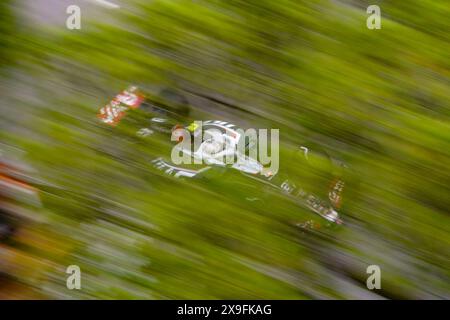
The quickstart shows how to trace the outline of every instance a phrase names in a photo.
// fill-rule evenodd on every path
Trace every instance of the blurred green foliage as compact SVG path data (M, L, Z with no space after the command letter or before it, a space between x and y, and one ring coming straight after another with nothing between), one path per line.
M2 35L0 38L0 66L4 67L8 64L7 55L9 52L11 44L11 36L13 33L15 22L13 18L11 7L9 1L3 1L0 5L0 34Z
M60 298L189 298L216 299L263 298L267 299L330 298L449 298L450 254L449 248L450 166L449 81L450 47L448 36L450 7L447 1L231 1L133 1L122 10L112 11L108 20L82 22L82 30L68 31L62 25L49 30L33 28L8 29L7 20L1 20L1 40L21 39L13 71L2 79L17 90L8 94L9 111L5 113L2 139L23 148L42 180L53 187L43 187L45 223L34 228L49 244L47 251L34 241L26 249L29 254L46 262L36 279L16 277L45 296ZM153 170L148 162L170 145L159 138L137 139L132 121L117 129L101 126L94 113L114 95L132 82L151 92L164 85L183 89L195 106L193 118L214 118L245 122L252 127L279 128L283 140L281 166L297 168L298 164L283 156L307 138L348 164L343 213L346 224L338 230L324 228L318 233L306 233L294 224L317 217L280 195L270 194L262 204L245 201L239 175L232 175L228 180L178 181ZM68 291L65 286L65 266L78 263L83 272L82 291ZM367 265L378 264L382 271L382 291L370 292L365 287ZM370 4L380 4L382 13L382 30L367 30L365 8ZM219 105L207 103L197 97L208 95L234 106L224 113Z

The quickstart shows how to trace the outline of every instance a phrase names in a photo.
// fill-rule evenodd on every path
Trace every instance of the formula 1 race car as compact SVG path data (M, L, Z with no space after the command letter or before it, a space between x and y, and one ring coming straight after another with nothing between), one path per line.
M145 111L147 115L148 125L137 129L135 134L140 137L147 137L162 133L166 138L176 142L171 151L166 154L151 160L151 164L157 169L176 178L195 178L206 176L212 172L238 171L254 183L281 193L293 200L299 205L307 208L324 219L327 225L339 225L343 223L337 210L341 207L344 184L341 173L331 175L323 193L325 197L316 195L303 186L302 182L290 168L267 167L257 154L258 133L252 135L230 122L221 120L188 121L190 108L186 98L177 92L169 89L162 90L159 94L148 98L138 87L133 86L117 95L112 101L98 111L98 117L103 123L113 126L117 126L125 115L135 109L139 109ZM315 161L320 161L332 167L339 167L332 172L341 172L346 165L330 157L326 151L306 145L299 145L297 149L292 151L290 162L309 170ZM245 198L250 201L264 197L264 192L257 192ZM309 221L298 224L303 228L314 228L314 223ZM214 175L218 179L222 179L223 175ZM180 125L184 122L190 125Z

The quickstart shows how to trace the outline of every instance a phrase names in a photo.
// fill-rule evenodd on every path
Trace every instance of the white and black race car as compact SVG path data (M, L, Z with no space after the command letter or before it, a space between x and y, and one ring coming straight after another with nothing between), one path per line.
M225 171L230 170L239 172L252 181L256 181L266 188L270 188L283 194L292 199L301 206L305 207L317 214L330 224L338 225L343 223L338 211L341 205L343 192L345 183L340 175L333 176L326 187L326 197L320 197L310 192L298 181L289 174L289 169L282 168L275 170L265 167L257 157L252 157L250 150L255 147L256 142L251 137L244 135L245 131L230 122L218 120L195 121L184 127L178 123L188 120L189 108L187 101L183 96L171 90L164 90L156 97L149 99L136 87L131 87L118 95L107 105L99 110L98 117L102 122L115 127L125 115L133 109L141 109L149 112L149 125L136 130L136 134L141 137L146 137L156 133L168 133L167 138L177 143L173 148L171 154L166 154L151 160L153 167L176 178L196 178L204 176L209 172ZM343 167L342 163L334 161L325 151L312 148L307 145L300 145L293 153L294 161L300 165L309 166L311 157L319 156L334 164ZM300 227L313 227L307 223L301 223ZM174 155L186 161L174 161ZM252 202L256 197L248 197Z

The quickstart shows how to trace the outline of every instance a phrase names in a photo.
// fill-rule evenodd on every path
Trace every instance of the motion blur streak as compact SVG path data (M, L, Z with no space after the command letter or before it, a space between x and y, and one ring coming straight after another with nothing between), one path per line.
M1 0L0 5L0 146L1 150L0 195L0 298L7 299L242 299L450 299L450 103L449 78L450 74L449 1L440 0L400 1L198 0L110 1L121 9L112 9L97 5L97 1ZM117 127L107 126L96 118L97 111L128 86L137 85L153 100L163 88L174 88L183 94L192 109L185 126L195 119L218 119L249 128L280 128L280 167L288 168L304 190L326 198L327 168L321 161L309 169L298 159L289 155L307 140L345 164L343 200L338 212L344 223L336 227L283 194L266 190L237 172L215 173L219 178L177 179L153 167L150 161L172 147L170 139L136 136L140 121L149 122L142 110L131 111ZM367 6L376 4L381 8L382 28L374 31L366 28ZM66 7L77 4L81 10L81 29L66 29ZM66 269L71 264L81 268L81 290L68 290ZM368 290L366 267L377 264L381 271L381 289ZM247 188L260 190L248 197Z

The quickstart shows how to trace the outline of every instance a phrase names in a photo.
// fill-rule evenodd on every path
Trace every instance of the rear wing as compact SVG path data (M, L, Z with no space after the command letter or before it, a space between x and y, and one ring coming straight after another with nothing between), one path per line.
M144 95L136 86L132 86L117 95L105 106L99 109L97 116L102 122L107 124L113 126L117 125L120 121L126 114L129 109L135 109L139 108L142 103L145 99Z

